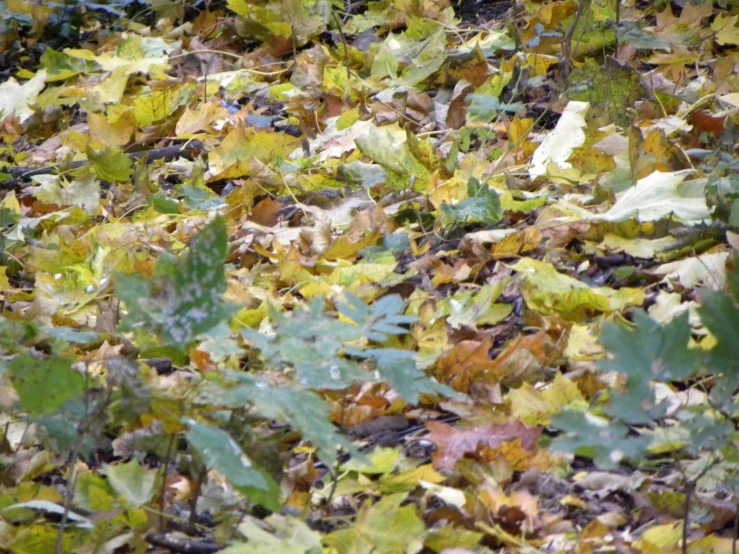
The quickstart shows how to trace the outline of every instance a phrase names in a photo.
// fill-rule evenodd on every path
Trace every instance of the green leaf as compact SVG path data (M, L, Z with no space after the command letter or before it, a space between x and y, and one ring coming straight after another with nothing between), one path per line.
M667 325L660 325L640 309L634 312L634 327L633 331L607 321L604 325L600 340L606 350L613 356L612 360L600 363L604 371L614 371L632 378L645 378L649 380L669 382L689 378L699 369L700 355L698 351L688 348L688 341L690 337L690 328L687 312L674 318Z
M380 79L387 77L391 77L393 79L397 79L398 59L392 52L385 51L378 54L375 58L371 71L371 75L373 78Z
M181 185L176 188L184 196L183 201L186 207L193 210L207 211L221 207L225 205L225 201L209 189L203 186L197 186Z
M638 49L643 49L656 50L654 49L670 50L670 44L663 39L638 27L637 22L622 22L617 31L617 36L619 41L630 45Z
M562 435L556 438L552 443L551 448L553 452L570 453L592 459L601 468L614 469L624 460L637 460L642 457L649 443L649 438L641 436L629 436L629 428L618 421L610 421L588 414L571 411L565 411L551 417L551 424L562 431Z
M84 345L93 343L94 341L98 340L98 334L92 331L83 331L68 327L50 327L40 327L39 330L50 337L62 341L69 342L75 344L80 344Z
M87 155L90 162L97 177L104 181L125 183L129 181L133 172L133 161L117 147L107 147L99 152L96 152L90 148L87 149Z
M324 314L324 305L319 297L312 301L307 309L300 309L287 316L271 308L270 317L275 323L275 337L267 337L250 329L242 329L242 334L258 348L268 366L280 369L293 366L299 382L306 387L314 389L341 390L354 383L367 381L372 377L356 362L343 357L344 342L358 340L363 336L361 330Z
M432 381L416 367L415 353L388 348L355 347L352 343L364 338L377 343L384 343L392 336L402 335L408 332L404 325L415 322L417 317L403 315L404 303L400 295L386 295L370 306L351 294L345 293L343 301L336 304L340 315L355 324L353 325L326 315L321 298L313 299L307 309L295 310L288 317L272 309L269 314L275 325L275 337L267 337L250 329L243 329L242 333L261 353L268 366L275 368L293 367L298 380L305 387L320 390L342 390L354 384L375 381L378 375L409 403L417 403L419 393L454 395L453 391ZM369 367L360 360L372 362Z
M179 213L179 203L175 200L168 198L164 192L159 192L149 197L149 203L158 213L170 215L175 215Z
M356 139L356 145L363 154L384 168L388 176L388 185L397 190L408 188L413 178L413 189L425 193L431 173L411 152L405 141L399 138L399 136L384 128L379 129L372 128L369 133Z
M497 193L485 184L480 184L476 179L471 178L468 183L468 198L460 203L453 205L445 203L441 205L442 222L446 225L459 221L470 223L480 223L486 225L494 224L502 218L500 199Z
M197 336L210 330L229 317L230 311L221 298L226 288L224 264L227 246L227 233L224 219L217 218L203 229L192 241L189 252L177 260L170 255L161 255L152 279L148 280L134 275L117 275L116 291L118 297L125 302L129 312L123 326L126 330L139 329L154 331L168 344L184 349Z
M183 418L183 422L190 427L185 436L188 441L198 453L206 467L217 470L234 486L242 489L251 487L263 490L268 490L268 484L263 474L257 469L253 467L252 463L235 440L226 432L218 428L199 423L189 418Z
M343 181L351 185L359 185L369 189L385 183L387 179L386 172L381 165L359 162L353 162L340 165L338 171L338 178Z
M708 369L713 372L724 372L735 377L739 374L739 310L730 296L722 292L702 291L703 304L698 311L704 325L709 329L718 342L708 354Z
M406 492L386 496L373 505L371 500L367 500L357 514L355 524L350 528L334 532L324 537L324 543L340 554L348 554L362 552L381 554L392 554L406 551L406 547L424 531L425 527L423 520L417 515L415 504L411 503L401 507L408 495Z
M611 407L607 410L609 414L619 417L627 423L638 424L648 423L660 416L662 407L656 405L654 394L649 384L652 381L669 382L688 378L695 374L700 367L700 354L696 351L688 348L690 329L687 312L679 316L666 325L661 325L652 319L639 309L634 315L635 327L633 331L609 322L605 323L599 340L613 359L601 363L601 368L605 371L612 371L628 376L624 392L611 394Z
M469 121L472 123L478 122L487 123L491 122L500 112L505 112L515 114L520 111L525 107L521 102L510 103L502 103L498 98L483 94L471 94L467 97L469 101L468 114Z
M407 402L414 405L418 403L418 394L442 395L448 397L461 397L454 390L444 385L439 384L432 380L416 366L416 353L398 349L384 348L382 349L370 349L354 352L359 357L363 357L374 362L374 366L381 378L385 382Z
M15 224L20 219L20 215L14 211L8 208L4 207L0 207L0 227L6 228L11 226ZM6 174L0 173L0 182L7 178L11 178L11 174ZM3 177L4 174L7 177Z
M127 505L137 508L142 506L149 502L155 493L156 488L157 474L156 470L146 470L134 459L127 463L123 463L114 465L105 465L105 471L109 483L118 496L124 497Z
M96 432L84 433L81 438L78 433L79 426L89 415L90 408L84 396L80 395L66 402L57 410L51 413L37 418L37 423L43 427L49 437L54 440L56 446L59 451L69 451L78 443L80 452L84 456L88 456L98 448L100 437Z
M17 357L9 364L8 375L18 395L21 409L33 416L40 416L50 414L58 410L68 401L81 396L85 388L85 380L81 374L72 368L73 360L59 357L40 359L36 359L26 353Z
M200 404L222 406L232 408L241 408L246 405L252 405L257 413L263 418L289 424L302 434L317 450L320 459L329 464L334 461L339 452L345 451L357 456L358 452L343 435L339 434L329 420L330 408L317 394L301 388L289 386L274 386L266 380L240 372L223 371L224 379L223 383L207 382L202 385L200 393L196 400Z

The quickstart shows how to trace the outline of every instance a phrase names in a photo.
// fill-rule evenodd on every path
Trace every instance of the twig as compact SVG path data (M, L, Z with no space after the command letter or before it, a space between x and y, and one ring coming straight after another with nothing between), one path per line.
M83 416L80 421L77 427L77 433L74 445L71 453L64 497L64 509L57 534L55 545L54 554L63 554L63 545L64 531L67 524L76 486L77 476L75 469L82 445L84 437L86 433L90 416L89 401L89 373L87 365L85 371L84 406Z
M147 162L151 162L162 159L168 161L179 157L191 158L202 149L202 144L197 141L193 141L185 144L176 145L160 148L142 151L128 153L128 156L134 161L144 158ZM51 164L50 166L32 167L14 167L2 170L0 172L9 173L12 177L0 183L0 189L10 190L20 188L22 182L34 176L50 174L60 166ZM78 161L71 164L71 170L79 169L89 163L88 161Z
M579 0L578 6L575 15L574 19L562 42L562 59L560 62L560 73L564 82L566 82L570 72L571 66L571 57L572 39L581 18L585 11L586 7L590 5L591 0Z
M158 501L160 514L159 521L159 527L160 531L164 531L165 523L164 506L166 487L167 467L168 467L175 438L176 435L173 432L170 436L165 457L162 464L163 469L161 479L162 479Z
M214 554L223 548L216 543L204 541L185 541L171 535L149 533L144 537L147 542L157 547L164 548L176 554Z
M196 484L190 503L189 525L194 529L197 515L197 502L201 493L203 484L208 471L206 466L203 465L198 473Z
M689 481L686 487L685 492L686 496L685 500L684 511L682 535L682 554L687 554L688 552L689 519L689 514L691 506L691 502L695 484L693 481Z
M615 9L616 13L615 20L615 59L618 60L618 49L619 45L618 40L618 32L620 28L620 0L616 0L616 5Z
M343 44L346 69L347 73L347 78L351 79L350 61L349 58L348 43L345 35L344 34L341 22L334 11L332 9L331 13L336 24Z

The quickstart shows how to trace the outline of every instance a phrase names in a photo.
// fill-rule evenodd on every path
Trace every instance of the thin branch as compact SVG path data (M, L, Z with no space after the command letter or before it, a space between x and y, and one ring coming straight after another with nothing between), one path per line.
M77 427L77 433L74 445L71 453L64 497L64 509L57 534L55 545L54 554L63 554L63 541L65 528L68 521L77 481L76 465L80 452L83 440L87 430L90 419L89 396L89 368L85 365L84 409L83 415Z
M200 541L188 541L177 538L171 535L149 533L144 537L147 542L156 547L163 548L177 554L214 554L223 548L222 546L212 542Z
M333 9L331 13L336 24L343 44L344 49L344 53L345 63L347 74L347 78L351 80L351 73L349 55L348 47L348 43L345 35L343 29L341 22Z
M134 161L144 158L147 162L151 162L162 159L169 161L181 157L191 159L198 152L202 150L202 144L197 141L192 141L185 144L176 145L143 151L133 152L126 154ZM12 167L2 171L8 173L12 177L0 183L0 189L10 190L20 188L23 182L34 176L51 174L55 170L59 168L59 165L49 165L51 166L31 167ZM78 169L88 164L88 161L78 161L71 164L72 171Z
M586 9L590 4L591 0L579 0L578 6L575 15L574 19L562 42L562 60L560 60L560 73L564 82L568 79L571 67L572 41L574 34L582 16Z
M162 465L163 468L161 478L162 479L158 501L160 514L159 521L159 526L160 532L164 530L166 518L165 517L164 504L166 488L166 484L167 468L169 464L172 450L176 435L172 432L169 439L166 453Z

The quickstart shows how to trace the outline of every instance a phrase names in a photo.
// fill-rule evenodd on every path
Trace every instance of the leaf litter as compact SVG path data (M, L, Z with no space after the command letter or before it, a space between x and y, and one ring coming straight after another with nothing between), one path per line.
M735 151L739 89L733 70L739 41L736 6L728 4L593 1L491 2L159 1L83 2L70 7L30 0L3 5L0 100L2 359L0 366L0 547L14 554L56 552L211 552L246 553L733 552L737 492L735 402L737 388L739 197Z

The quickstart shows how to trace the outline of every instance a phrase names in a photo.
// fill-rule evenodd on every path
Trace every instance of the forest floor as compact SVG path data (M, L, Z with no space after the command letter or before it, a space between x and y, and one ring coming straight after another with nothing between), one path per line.
M739 336L739 161L739 9L732 3L578 0L509 2L429 0L330 3L324 0L91 1L72 6L27 0L0 5L0 241L0 551L15 554L166 553L284 554L735 553L737 540Z

